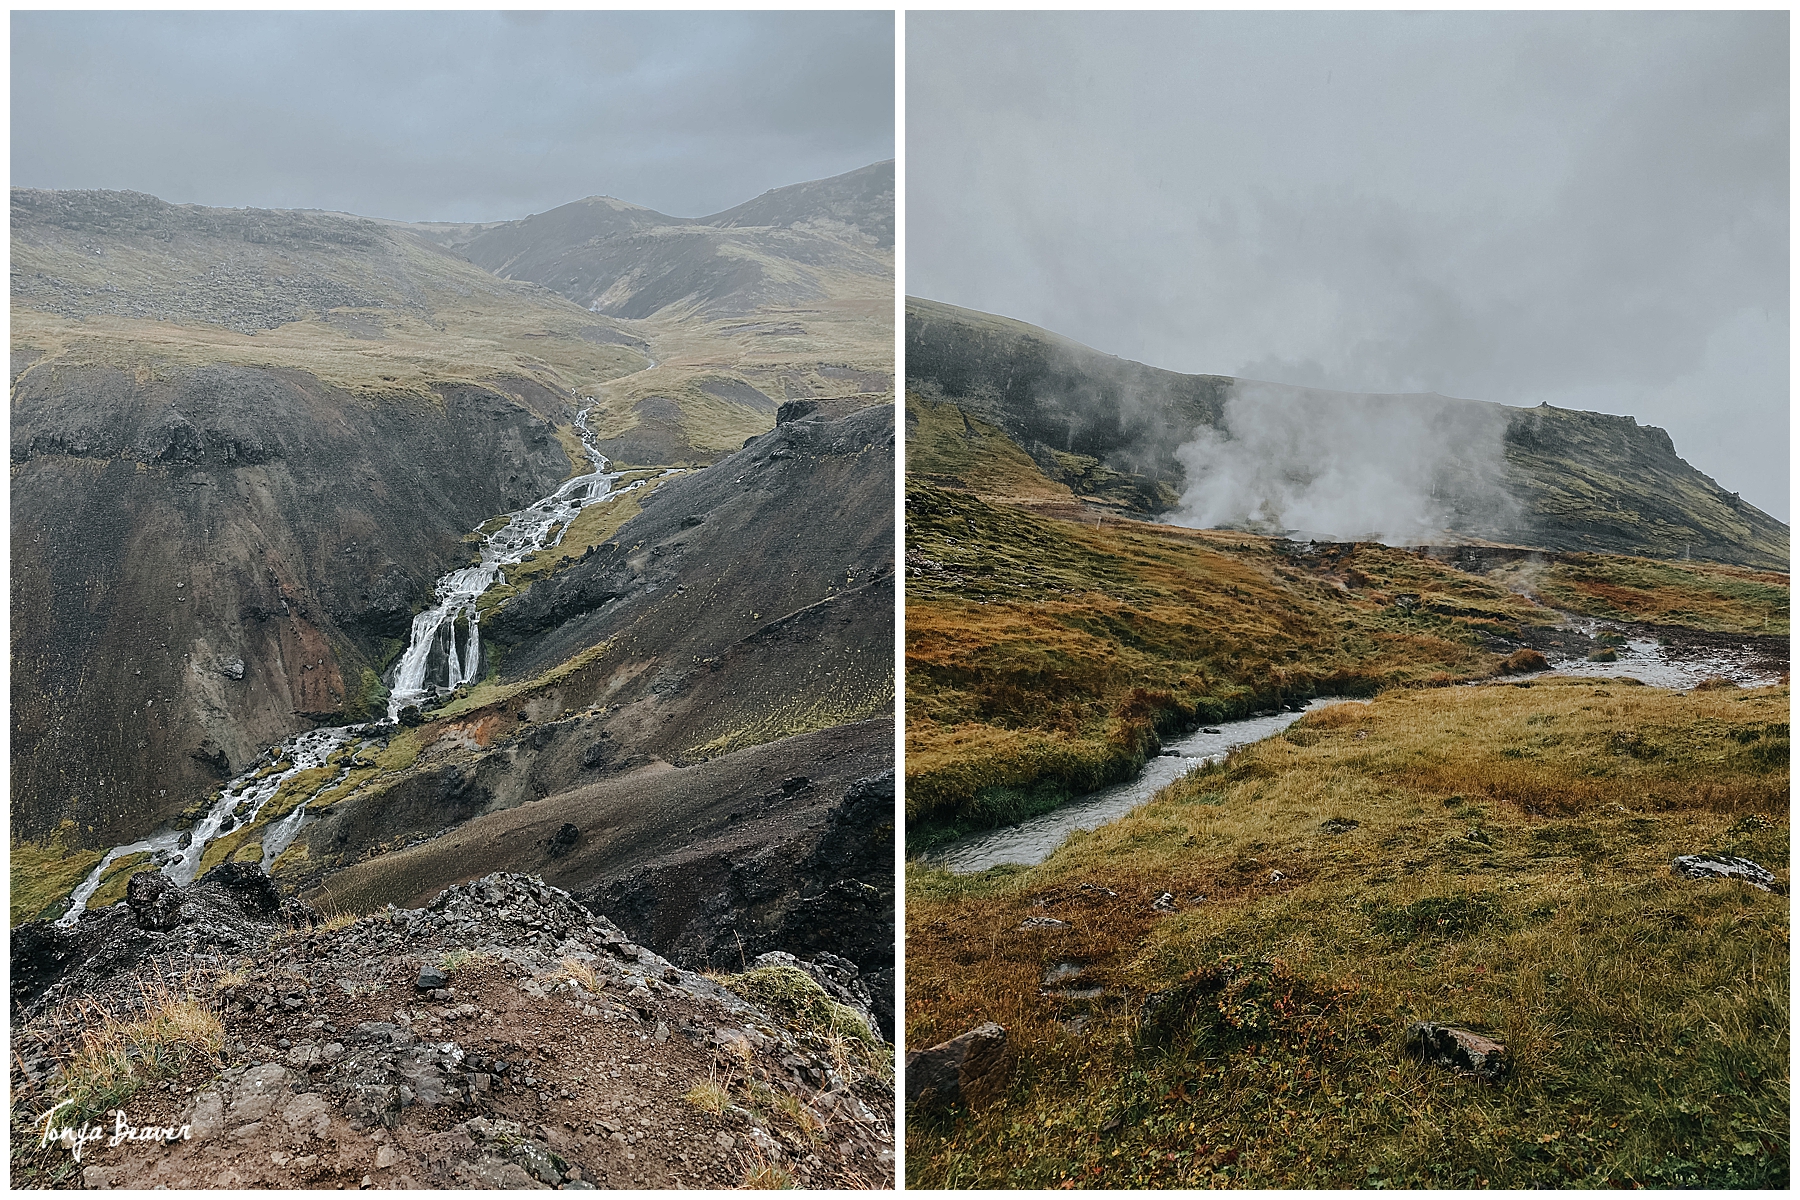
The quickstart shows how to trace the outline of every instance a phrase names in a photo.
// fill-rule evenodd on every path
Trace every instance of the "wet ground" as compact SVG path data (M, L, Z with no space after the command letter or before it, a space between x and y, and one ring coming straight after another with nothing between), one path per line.
M1569 618L1571 623L1591 638L1611 629L1626 636L1626 644L1616 647L1616 662L1593 662L1582 658L1552 659L1549 673L1600 678L1631 677L1647 685L1684 691L1707 679L1722 678L1743 687L1774 685L1789 669L1787 646L1782 639L1711 634L1688 630Z

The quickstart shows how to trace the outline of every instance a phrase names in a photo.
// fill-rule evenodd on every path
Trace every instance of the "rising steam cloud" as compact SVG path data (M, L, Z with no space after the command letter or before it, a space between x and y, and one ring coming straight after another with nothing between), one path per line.
M1331 541L1375 541L1402 545L1450 539L1449 528L1493 536L1516 523L1517 507L1504 486L1504 410L1496 406L1425 396L1353 395L1240 380L1225 402L1221 429L1203 427L1176 452L1188 482L1175 522L1192 527L1223 527Z

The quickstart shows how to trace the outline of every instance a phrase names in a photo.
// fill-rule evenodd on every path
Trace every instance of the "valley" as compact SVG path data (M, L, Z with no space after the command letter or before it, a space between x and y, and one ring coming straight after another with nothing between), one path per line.
M617 233L535 219L481 228L516 248L503 263L435 228L328 213L200 209L129 193L14 193L13 961L53 964L14 1000L16 1013L64 980L71 950L150 886L203 890L221 878L257 877L296 901L299 928L337 927L390 905L423 910L446 889L506 871L544 880L684 970L745 971L764 954L825 955L878 1043L893 1020L893 570L892 163L784 190L710 219L645 218ZM518 267L604 243L606 268L662 282L630 306L565 296ZM868 1146L848 1178L868 1183L886 1127L877 1077ZM246 941L228 969L215 957L134 970L247 970L263 950ZM649 213L600 198L572 209ZM765 1164L785 1152L744 1143Z

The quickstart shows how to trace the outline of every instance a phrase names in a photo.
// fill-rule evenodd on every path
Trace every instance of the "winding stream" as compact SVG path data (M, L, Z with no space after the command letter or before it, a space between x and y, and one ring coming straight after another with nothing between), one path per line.
M645 485L643 479L616 490L613 485L623 472L609 472L586 421L590 408L583 408L574 422L593 470L567 480L553 494L511 514L505 524L482 538L479 563L446 574L435 585L436 604L414 618L408 647L391 673L387 720L394 721L401 710L476 679L480 664L478 598L501 577L502 570L558 543L577 513L590 505L614 499ZM362 738L369 725L360 723L303 731L269 750L257 763L221 788L208 812L189 830L167 830L112 849L73 892L69 909L56 924L72 926L98 890L109 869L120 859L144 852L176 885L188 885L198 873L207 843L254 821L286 782L302 772L326 767L333 753ZM262 832L262 866L267 871L300 832L309 802L346 779L352 765L345 761L333 775L313 789L296 807Z
M972 874L1000 864L1035 865L1044 861L1073 831L1093 829L1121 818L1184 774L1205 763L1221 760L1232 750L1264 739L1287 728L1308 711L1347 701L1323 697L1310 702L1304 710L1266 714L1206 727L1164 747L1164 756L1148 760L1134 779L1093 792L1075 801L1015 825L966 836L924 856L924 861L959 874Z
M975 873L1000 864L1034 865L1045 861L1072 831L1093 829L1121 818L1193 767L1223 758L1230 750L1276 734L1301 717L1301 712L1283 712L1219 724L1166 746L1165 756L1148 761L1135 779L1094 792L1076 801L1013 826L970 835L923 856L924 861L959 874ZM1649 686L1683 691L1709 678L1724 678L1747 688L1779 683L1779 673L1770 669L1762 653L1752 646L1665 645L1652 638L1628 637L1615 662L1594 662L1575 657L1554 661L1546 671L1475 683L1467 686L1508 685L1551 674L1597 679L1629 677ZM1592 637L1608 624L1570 616L1567 621ZM1341 700L1313 700L1307 711Z

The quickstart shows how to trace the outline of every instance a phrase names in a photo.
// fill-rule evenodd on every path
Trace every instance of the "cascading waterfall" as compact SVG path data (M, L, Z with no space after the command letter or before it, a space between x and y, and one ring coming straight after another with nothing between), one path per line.
M188 831L167 831L111 850L71 896L71 907L57 924L72 925L97 890L106 872L118 859L149 851L152 861L177 885L187 885L197 876L206 844L216 836L253 822L286 781L300 772L324 766L331 754L350 740L363 725L316 729L293 736L268 753L256 765L225 786L208 812ZM265 844L265 866L270 861Z
M575 423L594 470L566 481L554 494L514 513L504 526L483 538L479 564L450 573L438 581L435 606L414 616L410 641L393 674L388 705L388 720L395 720L401 711L437 693L450 691L476 678L480 667L480 614L476 601L496 581L504 567L514 565L551 544L584 507L615 496L611 486L620 474L606 472L607 460L598 450L586 422L588 410L583 408Z
M643 486L642 480L615 491L612 485L623 472L610 472L587 424L588 408L583 408L574 423L594 470L567 480L554 494L512 514L502 527L482 539L480 564L451 572L439 580L435 592L437 604L414 618L410 642L393 674L388 710L390 722L406 707L476 679L480 664L478 598L499 578L503 569L558 543L576 514L591 504L610 500ZM339 749L360 739L368 724L316 729L290 737L222 789L209 811L188 831L165 831L111 850L72 894L70 908L56 923L67 926L77 921L115 861L143 852L177 885L188 885L198 874L205 847L214 837L252 823L285 783L299 773L323 767ZM262 832L262 865L266 871L297 836L312 800L348 778L347 764L330 779L312 790L295 808Z

